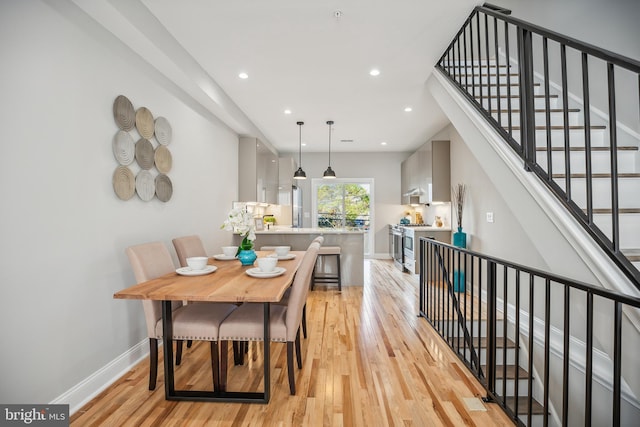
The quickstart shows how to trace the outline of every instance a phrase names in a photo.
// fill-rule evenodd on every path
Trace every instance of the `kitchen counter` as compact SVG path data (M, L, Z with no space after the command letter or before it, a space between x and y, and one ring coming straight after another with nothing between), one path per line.
M318 235L333 234L362 234L366 231L360 229L338 228L296 228L281 226L277 226L266 229L260 231L256 231L256 235L279 234L314 234Z
M403 225L403 228L412 230L417 231L452 231L451 227L449 226L435 227L437 226L430 226L424 225L426 226L412 226L404 227Z
M364 286L364 231L357 229L307 228L296 228L281 226L277 226L267 230L256 231L256 239L254 243L255 248L259 249L264 246L291 246L291 250L306 250L311 242L318 236L324 236L323 246L341 246L341 262L342 286ZM319 260L320 267L328 273L334 273L336 266L333 259L327 259L324 267ZM239 235L233 236L235 246L240 244L241 240Z

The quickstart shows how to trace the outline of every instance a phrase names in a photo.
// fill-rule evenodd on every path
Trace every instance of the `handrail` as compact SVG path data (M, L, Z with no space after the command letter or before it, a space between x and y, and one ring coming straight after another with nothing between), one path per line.
M518 425L531 425L537 410L546 426L554 408L562 425L583 423L590 426L593 419L619 426L632 422L622 417L630 413L629 406L639 408L638 389L629 389L622 377L622 372L637 372L640 366L636 356L637 348L635 341L622 339L627 324L623 315L640 315L640 299L508 261L426 238L419 238L420 256L420 313L438 332L451 348L485 387L486 400L499 404ZM470 323L471 339L481 343L480 335L487 341L481 349L486 353L484 376L474 365L469 349L455 345L459 330L450 326L454 296L442 291L441 283L448 280L456 269L464 272L466 290L454 298L464 302L465 324ZM516 366L525 370L514 368L514 391L507 388L508 367L506 363L499 364L498 360L508 361L510 350ZM584 386L584 394L569 389L569 384ZM584 314L573 308L578 300L583 302ZM472 310L467 310L467 300L471 301ZM517 395L525 404L517 405ZM584 358L584 364L573 360ZM525 381L527 386L519 386L520 381ZM509 342L516 343L511 349Z
M464 96L493 127L522 159L525 169L534 173L549 189L638 289L640 289L640 272L624 252L630 248L623 243L626 236L622 222L623 215L640 213L640 203L636 200L623 200L621 188L633 178L640 180L640 173L621 172L618 151L638 150L638 143L624 145L619 118L624 112L626 120L632 121L626 129L640 129L640 62L504 14L489 7L478 6L474 9L440 58L436 66L451 80ZM606 88L608 100L598 98L603 110L601 124L597 123L594 91L592 87ZM633 85L638 93L623 100L631 105L620 105L620 78L629 80L622 83L627 94ZM607 165L596 171L594 164L594 152L609 156ZM584 152L584 159L574 160L572 155L575 151ZM571 82L575 91L580 85L580 99L568 89ZM596 201L594 194L606 194L606 199ZM577 53L576 62L569 62L572 53ZM552 120L552 113L561 115L557 122ZM578 141L577 131L583 134L584 142ZM552 109L551 103L561 101L561 105ZM571 99L583 109L570 106ZM555 57L549 52L555 48L559 53ZM597 82L598 70L605 76ZM536 94L537 84L543 89L541 94ZM561 132L556 140L551 137L554 132ZM550 93L553 86L559 93ZM639 111L635 115L626 111ZM495 73L495 83L490 77Z

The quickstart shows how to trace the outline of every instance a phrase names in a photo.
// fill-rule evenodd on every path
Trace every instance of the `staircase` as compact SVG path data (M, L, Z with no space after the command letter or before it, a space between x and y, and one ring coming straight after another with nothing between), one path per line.
M640 109L640 63L505 15L487 7L476 7L436 65L445 79L459 90L451 101L443 99L452 112L476 110L473 121L478 123L472 132L461 119L461 130L483 137L490 134L495 151L513 151L500 156L513 170L521 158L525 172L513 173L535 190L537 207L544 218L564 224L566 243L588 266L609 272L600 283L619 292L640 287ZM620 425L640 417L640 403L632 392L621 392L620 354L626 340L620 338L624 318L619 310L623 303L640 309L640 300L630 295L597 290L591 286L479 254L427 242L419 242L429 247L431 258L419 260L429 270L421 280L421 312L487 388L487 397L501 404L518 425L565 425L599 423ZM615 336L615 344L603 350L613 363L612 384L602 377L594 380L589 357L594 355L593 304L589 299L597 295L616 303L616 312L608 314L607 320L616 317L616 324L598 338L601 342ZM575 395L575 383L570 386L571 366L577 363L570 351L570 341L574 339L569 312L586 314L584 346L588 357L584 374L587 390ZM467 266L469 256L475 276L467 271L467 294L457 294L439 282ZM535 311L533 305L519 305L522 297L513 294L529 287L529 301L534 301L534 292L544 294L544 315ZM487 316L467 311L467 299L476 300L488 301ZM537 280L520 284L520 274ZM585 299L576 302L575 292L585 292ZM505 270L489 273L489 267L498 265ZM562 360L562 367L554 366L551 360ZM551 194L561 201L548 204ZM514 275L507 281L507 270L514 269ZM557 317L563 312L565 317L559 326ZM620 96L621 91L635 94L631 97ZM557 324L550 328L551 312ZM620 410L624 406L636 408L629 412ZM484 267L473 266L476 258ZM528 326L519 320L528 317ZM630 349L638 346L629 340ZM557 290L551 299L551 287Z
M521 418L521 424L529 426L544 426L544 408L538 399L542 400L543 392L541 383L534 373L534 369L527 366L528 354L524 346L519 345L520 337L514 338L515 333L514 324L507 322L499 312L496 320L495 365L495 381L496 400L501 400L504 406L515 409L514 400L517 395L517 410L513 416ZM448 344L460 357L463 361L471 361L469 368L479 377L482 384L487 387L487 374L489 355L488 323L487 306L468 291L464 293L456 293L456 301L450 304L444 304L440 313L435 316L439 319L431 323L439 331ZM441 295L447 292L446 285L440 282L435 293ZM459 320L455 304L459 305L462 318L469 320L464 321L466 332ZM477 356L478 364L474 363L474 351ZM470 339L466 342L465 335ZM467 343L471 342L473 348ZM531 412L531 417L526 416ZM530 402L528 396L532 396Z
M612 183L610 130L606 121L592 119L588 127L584 123L583 105L569 105L565 119L562 94L550 93L547 98L543 92L545 85L543 81L535 81L533 88L535 115L535 162L565 194L570 184L570 198L587 216L589 197L586 161L590 158L592 218L593 225L609 240L614 240L612 217ZM494 59L487 61L483 60L472 63L454 63L449 66L445 64L443 69L451 75L455 73L456 79L462 87L517 144L521 146L520 101L520 77L517 71L517 64L499 66ZM620 250L636 270L640 270L640 142L629 135L623 145L616 145L616 153L619 242ZM568 135L569 144L565 145L565 135ZM589 149L586 142L587 135L590 139ZM563 125L567 119L567 130ZM570 166L570 174L565 173ZM567 153L570 158L566 161Z

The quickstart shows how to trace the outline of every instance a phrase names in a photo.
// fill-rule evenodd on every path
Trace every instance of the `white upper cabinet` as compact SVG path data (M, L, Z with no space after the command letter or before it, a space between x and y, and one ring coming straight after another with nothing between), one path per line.
M450 171L450 141L429 141L422 146L401 164L401 181L402 189L401 204L408 204L416 200L422 204L434 202L449 202L451 198Z
M258 139L253 137L241 137L239 141L239 163L238 174L239 200L245 202L256 202L273 204L277 204L278 200L278 155Z

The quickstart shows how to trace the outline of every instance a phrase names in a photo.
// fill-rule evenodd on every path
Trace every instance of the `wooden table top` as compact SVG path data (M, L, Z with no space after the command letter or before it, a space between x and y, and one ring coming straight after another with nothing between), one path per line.
M115 299L132 299L155 300L226 302L238 303L243 302L279 302L287 288L292 284L293 278L302 260L305 251L291 251L290 254L296 255L294 259L288 260L279 260L277 266L286 268L285 274L272 278L255 278L245 274L246 270L255 266L242 266L238 260L220 261L210 258L207 264L216 266L217 270L210 274L199 276L183 276L173 272L157 278L127 288L114 294ZM259 257L264 256L272 252L256 251Z

